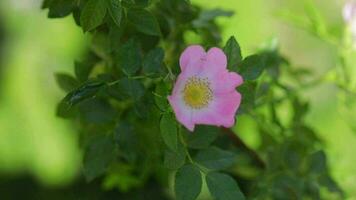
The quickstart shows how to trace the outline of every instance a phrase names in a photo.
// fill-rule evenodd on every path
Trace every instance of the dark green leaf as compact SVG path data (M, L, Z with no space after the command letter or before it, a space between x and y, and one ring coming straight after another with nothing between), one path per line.
M265 63L265 57L262 55L257 54L253 55L246 57L238 67L238 71L243 77L245 81L254 80L258 78L262 73L266 66Z
M178 141L177 151L175 152L168 149L165 150L164 159L164 164L166 168L174 170L179 168L183 166L185 162L186 153L185 152L185 147L179 142Z
M194 160L198 163L205 167L209 169L218 170L225 169L233 165L235 161L235 155L231 152L222 150L216 147L211 147L207 149L200 150Z
M166 84L164 82L160 82L156 85L155 94L155 102L159 109L163 111L167 110L167 109L169 106L167 98L168 94L168 90Z
M252 109L253 109L255 105L256 93L256 83L254 82L248 82L248 81L246 82L237 88L237 90L241 93L242 99L240 108L238 112L239 113L247 112Z
M231 36L229 40L227 42L224 48L224 51L227 57L227 66L229 70L236 72L237 70L237 66L242 60L242 56L240 47L234 36Z
M124 6L128 7L129 8L140 8L147 7L149 4L150 0L123 0L122 2Z
M113 139L109 136L100 136L93 138L87 148L84 156L83 171L87 181L91 181L95 178L103 174L106 170L110 162L114 159L115 155L115 145Z
M128 18L130 21L136 28L139 31L146 34L156 36L160 36L161 34L159 25L155 17L148 11L144 9L130 9L128 12Z
M162 48L155 48L148 52L143 61L143 71L146 75L157 74L161 72L162 70L164 56L164 52Z
M84 32L93 30L94 29L100 25L101 25L106 14L107 10L107 5L105 0L88 0L88 1L85 5L82 11L80 19L81 25L84 31Z
M121 1L119 0L108 0L108 9L111 16L113 20L118 27L120 27L122 18L123 11L122 10Z
M48 0L43 2L42 8L49 8L48 18L61 18L66 16L70 14L73 10L75 6L75 0L52 0L48 1Z
M118 100L122 100L131 99L135 101L139 100L144 94L145 93L145 89L141 82L137 80L133 79L130 79L125 77L125 78L122 79L115 84L111 86L110 85L109 91L110 95L111 95L118 99Z
M216 18L222 16L229 17L233 15L233 12L231 11L227 11L220 9L213 9L211 10L205 10L200 13L199 17L192 22L193 26L197 28L205 28L209 26L209 22L210 22Z
M55 76L56 80L60 87L62 89L67 92L69 92L78 87L79 86L79 82L73 77L67 74L63 73L56 73Z
M322 151L317 151L309 156L308 160L309 168L310 172L317 174L322 174L326 172L327 172L327 168L326 157L325 153Z
M201 174L198 168L193 165L189 164L184 166L180 169L177 172L175 178L175 183L174 187L177 200L194 200L197 198L201 191L202 185L202 179Z
M82 62L76 61L75 64L75 74L78 80L81 82L87 81L91 71L92 71L93 67L94 67L94 63L89 61Z
M160 124L161 135L165 143L171 150L176 151L177 151L177 127L176 122L171 113L167 113L163 114L161 119Z
M217 137L220 132L220 130L218 127L208 126L201 126L201 125L196 127L194 132L192 133L188 133L187 137L187 141L188 145L190 148L199 149L207 148Z
M134 131L134 128L129 123L125 122L120 122L116 127L115 129L114 136L115 141L118 145L123 157L132 163L136 160L138 155L137 152L138 144L138 140L137 136Z
M105 83L101 82L88 82L90 83L86 83L77 89L74 90L68 94L67 95L59 104L57 113L59 116L66 117L70 113L73 106L86 99L91 98L97 94L97 93Z
M141 59L140 49L138 45L134 39L131 39L124 44L123 44L119 50L117 55L118 63L119 66L124 73L129 76L134 74L140 69L141 65Z
M216 200L244 200L245 198L239 187L233 178L225 174L214 172L207 174L206 179L207 185L211 194L214 198Z
M105 124L112 123L114 122L117 115L116 111L115 110L109 102L105 100L96 98L94 98L82 102L78 107L80 111L80 113L81 119L89 123L96 124Z

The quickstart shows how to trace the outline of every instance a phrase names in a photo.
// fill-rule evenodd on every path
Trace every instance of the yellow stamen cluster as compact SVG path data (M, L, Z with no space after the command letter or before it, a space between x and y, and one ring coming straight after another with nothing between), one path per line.
M185 104L193 109L201 109L208 106L210 102L211 102L213 98L213 94L211 89L210 87L210 83L207 78L200 78L193 76L188 79L182 91L183 97Z

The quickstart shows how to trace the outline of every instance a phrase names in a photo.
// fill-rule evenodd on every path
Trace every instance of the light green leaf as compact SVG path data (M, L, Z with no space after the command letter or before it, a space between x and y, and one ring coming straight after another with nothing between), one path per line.
M201 174L198 168L193 165L189 164L184 166L180 169L177 172L175 178L175 183L174 187L177 200L194 200L197 198L201 191L202 185L202 179Z
M213 196L215 200L244 200L245 198L239 187L233 178L225 174L216 172L212 172L207 174L206 179L207 184L210 192L212 196Z

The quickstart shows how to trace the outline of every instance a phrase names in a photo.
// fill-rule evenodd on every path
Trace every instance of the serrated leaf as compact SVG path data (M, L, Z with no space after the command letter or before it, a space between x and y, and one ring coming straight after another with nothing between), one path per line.
M128 12L128 17L129 21L133 24L138 31L144 33L148 35L157 36L161 36L161 33L159 25L155 17L148 11L144 9L140 9L136 8L138 9L130 9Z
M214 198L216 200L244 200L245 198L239 187L233 178L225 174L216 172L212 172L207 174L206 179L207 185L211 194Z
M197 198L201 191L202 185L202 179L201 174L198 168L193 165L189 164L184 166L178 170L175 176L175 183L174 187L177 200L194 200Z
M89 0L85 5L82 11L80 18L81 25L83 29L84 32L90 31L101 25L106 14L107 10L107 4L105 0Z
M177 145L178 141L177 136L177 127L176 122L171 113L167 113L163 114L161 119L160 124L161 135L165 144L173 151L177 152Z
M165 150L164 159L164 165L166 168L174 170L179 168L183 166L185 162L186 155L185 151L185 147L179 142L178 141L177 151L175 152L168 149Z
M210 126L204 126L200 125L196 127L193 133L188 133L187 136L187 141L188 145L190 148L199 149L207 148L217 137L220 131L220 129L216 127Z
M238 67L238 71L245 81L255 80L256 79L261 75L263 71L266 67L265 62L265 58L263 55L255 54L256 55L252 55L245 58Z
M78 87L79 85L79 83L75 78L68 74L62 73L56 73L55 76L57 82L61 89L62 89L67 92L69 92Z
M84 156L83 169L84 174L87 181L91 181L105 172L110 162L114 159L115 155L115 147L113 139L109 136L99 136L94 138L93 138L87 148Z
M209 169L216 170L226 169L227 168L233 165L235 161L235 155L231 152L219 149L220 148L214 147L209 147L211 148L201 150L199 151L194 160L201 165Z
M129 76L134 74L140 69L142 60L140 52L140 49L138 45L134 39L129 39L126 43L122 45L117 54L117 59L118 65L125 74Z
M164 56L164 52L162 48L157 48L150 50L146 55L143 60L143 71L146 75L150 75L159 74L162 70Z
M237 65L242 61L242 57L240 45L239 45L234 36L231 36L227 42L224 48L224 51L227 57L227 68L232 71L236 72L237 70Z
M123 10L122 11L121 1L119 0L108 0L108 9L111 17L117 26L120 27L122 18Z

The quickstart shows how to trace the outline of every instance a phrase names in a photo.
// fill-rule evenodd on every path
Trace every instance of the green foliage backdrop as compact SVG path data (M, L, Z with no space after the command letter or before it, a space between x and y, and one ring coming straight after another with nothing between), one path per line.
M196 199L204 188L209 191L211 197L200 197L218 199L323 199L327 198L344 199L343 191L331 177L323 144L318 135L304 120L309 109L309 103L300 95L305 88L320 83L313 80L312 73L304 69L296 69L286 57L280 54L277 41L273 39L252 55L242 55L238 40L233 36L223 45L221 39L220 28L216 23L216 18L229 17L234 13L219 9L205 10L184 0L121 0L45 0L42 7L49 10L48 17L59 18L72 14L77 25L90 34L92 39L91 45L83 58L79 58L75 63L75 76L61 73L56 75L59 86L68 93L58 105L57 113L59 117L69 118L77 125L81 140L80 145L85 152L82 171L87 181L100 180L105 189L116 189L127 199L140 198L160 199L173 198L188 200ZM166 99L172 88L175 78L179 72L178 59L182 51L187 45L186 34L195 34L206 48L217 46L223 48L228 58L228 69L240 73L246 82L238 89L244 98L236 118L249 115L256 123L261 143L257 151L249 147L233 130L200 125L193 133L189 133L177 123ZM323 38L329 38L318 17L310 10L311 32ZM151 185L158 185L158 191L151 192L149 197L129 191L142 191L153 190ZM279 112L284 108L291 110L287 115ZM291 79L285 82L285 77Z

